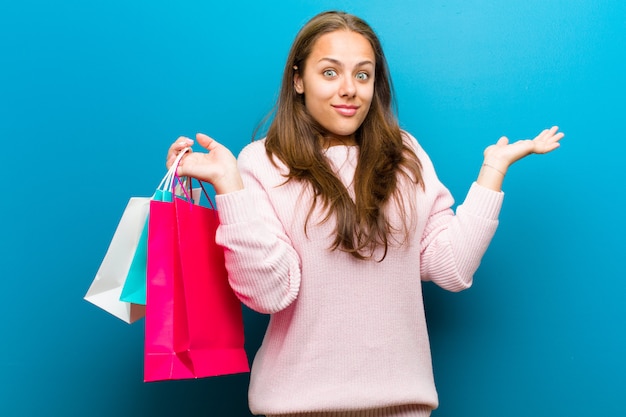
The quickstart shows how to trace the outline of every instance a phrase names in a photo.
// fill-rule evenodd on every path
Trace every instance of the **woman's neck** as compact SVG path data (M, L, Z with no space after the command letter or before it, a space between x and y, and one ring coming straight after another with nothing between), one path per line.
M352 146L356 145L356 141L354 135L346 136L326 135L322 137L322 147L326 149L335 146Z

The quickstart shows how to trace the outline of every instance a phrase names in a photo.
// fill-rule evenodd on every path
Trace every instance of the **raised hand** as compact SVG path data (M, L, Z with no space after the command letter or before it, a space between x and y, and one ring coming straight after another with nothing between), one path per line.
M560 141L565 135L560 131L556 125L551 128L543 130L533 139L519 140L510 144L508 137L502 137L494 144L487 147L484 152L484 162L477 181L480 184L495 190L500 190L505 175L509 167L515 162L531 154L543 154L548 153L556 149L560 146Z
M222 194L239 190L243 188L243 184L237 166L237 162L235 157L228 148L208 136L204 134L198 133L196 137L197 142L209 152L189 152L182 158L177 171L178 175L183 176L190 176L212 184L217 194ZM194 142L191 138L179 137L170 147L167 155L166 166L169 168L174 161L181 150L192 146Z
M561 146L559 142L564 136L563 132L558 132L558 127L556 126L544 130L533 139L519 140L512 143L505 137L501 137L496 144L490 146L485 149L484 154L485 161L497 165L495 166L505 172L511 164L524 157L533 153L540 154L544 154L552 151Z

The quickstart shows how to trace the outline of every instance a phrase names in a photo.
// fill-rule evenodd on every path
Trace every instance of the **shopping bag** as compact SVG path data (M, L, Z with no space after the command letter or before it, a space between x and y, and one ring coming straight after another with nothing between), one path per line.
M128 302L120 301L120 295L148 214L150 198L144 197L131 197L118 224L103 260L84 298L86 300L128 323L132 323L144 316L145 312L145 306L133 304Z
M215 234L219 221L216 210L175 197L172 202L152 200L150 204L147 269L147 297L145 329L144 376L146 382L151 381L195 378L249 372L249 365L244 346L243 322L241 305L229 285L224 263L223 249L215 243Z
M119 299L122 301L145 306L146 302L146 289L145 285L146 277L146 268L148 228L148 221L146 217L136 250L132 259Z
M130 265L128 270L120 296L121 301L142 305L146 305L146 283L147 261L148 221L147 216ZM153 200L164 201L172 201L174 189L172 190L175 171L181 156L188 150L186 149L179 154L177 159L161 181L152 197ZM200 195L200 188L192 190L192 194L195 201L199 201ZM187 186L183 181L182 186Z

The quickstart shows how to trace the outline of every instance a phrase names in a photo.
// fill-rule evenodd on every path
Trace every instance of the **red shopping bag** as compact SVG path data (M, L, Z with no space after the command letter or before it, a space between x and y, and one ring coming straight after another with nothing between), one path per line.
M249 366L244 346L243 322L241 305L229 285L223 257L223 249L215 243L215 234L219 221L216 211L176 197L173 202L150 201L147 270L147 296L145 326L144 381L196 378L248 372Z

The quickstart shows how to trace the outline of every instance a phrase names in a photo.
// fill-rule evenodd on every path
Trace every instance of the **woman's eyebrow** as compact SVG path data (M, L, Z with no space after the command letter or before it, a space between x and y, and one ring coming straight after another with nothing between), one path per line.
M327 61L335 65L339 66L343 66L342 62L336 59L328 57L323 57L317 62ZM374 65L374 64L375 63L370 60L365 60L360 62L355 66Z

